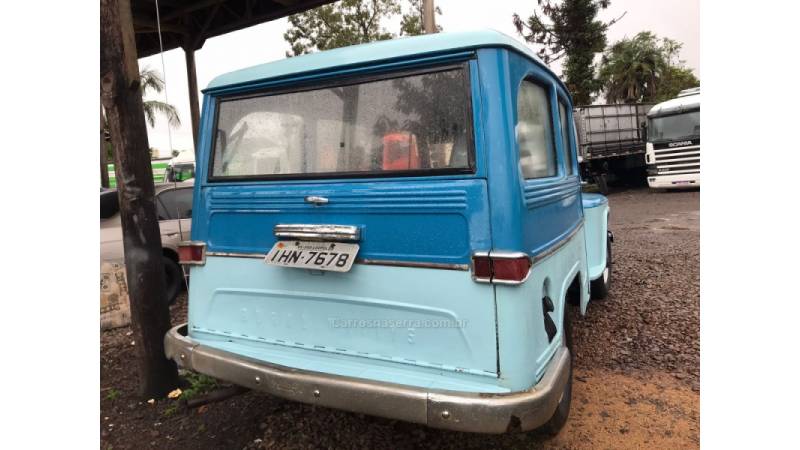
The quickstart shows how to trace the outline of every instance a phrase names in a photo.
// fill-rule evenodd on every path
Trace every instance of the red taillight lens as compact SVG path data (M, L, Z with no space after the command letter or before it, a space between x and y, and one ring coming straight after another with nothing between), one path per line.
M201 265L205 263L205 243L201 242L185 241L179 243L178 250L179 260L180 264Z
M487 282L491 281L492 272L491 261L488 255L473 255L473 277L478 281L482 281Z
M513 258L492 258L493 275L492 282L521 282L526 279L531 265L530 258L526 256Z
M528 276L531 266L531 261L527 254L521 253L512 253L494 252L487 254L485 253L473 255L473 263L472 268L474 281L485 282L515 284L523 282Z

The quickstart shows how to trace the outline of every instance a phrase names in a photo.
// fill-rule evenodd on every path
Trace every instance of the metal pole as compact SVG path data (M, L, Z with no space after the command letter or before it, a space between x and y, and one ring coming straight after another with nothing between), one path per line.
M192 126L193 140L195 151L197 151L198 143L198 135L200 115L199 108L199 103L196 72L195 55L194 49L190 49L184 48L186 63L190 105L190 111Z
M423 27L426 34L431 34L436 32L435 17L435 11L434 0L423 0Z

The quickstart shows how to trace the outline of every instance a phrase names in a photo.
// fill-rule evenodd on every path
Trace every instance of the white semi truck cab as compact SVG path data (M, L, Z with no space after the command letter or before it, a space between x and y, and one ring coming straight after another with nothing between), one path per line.
M648 113L647 139L645 159L646 159L648 185L652 188L672 188L695 187L700 185L700 87L681 91L676 98L655 105Z

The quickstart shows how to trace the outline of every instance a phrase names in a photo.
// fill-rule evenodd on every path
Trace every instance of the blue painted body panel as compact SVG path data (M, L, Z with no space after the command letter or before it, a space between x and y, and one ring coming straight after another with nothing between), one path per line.
M335 68L340 71L350 68L411 59L430 58L440 54L461 52L490 47L513 49L538 62L543 67L541 61L528 47L516 40L502 33L488 29L476 31L441 33L388 40L340 48L298 56L251 67L220 75L211 81L206 90L225 89L235 86L251 84L264 80L293 76L299 73L313 73Z
M589 279L594 280L600 277L606 265L606 261L607 253L606 248L608 225L609 206L607 198L599 194L583 194L583 203L587 225L586 230L586 242Z
M498 340L501 384L514 391L527 389L538 381L561 342L561 325L566 302L564 301L567 289L575 277L585 281L581 273L585 267L586 256L582 230L578 230L566 245L535 265L528 280L520 286L510 286L498 285L496 289ZM544 321L541 298L548 295L553 301L556 310L549 314L558 327L558 333L552 341L548 342L544 326ZM588 291L582 290L580 303L585 304L588 300Z
M494 378L497 370L493 293L493 286L472 282L469 272L463 271L365 265L356 264L348 273L310 271L269 266L260 259L209 256L206 265L192 268L189 298L189 334L196 339L215 337L230 339L263 348L274 345L314 350L331 354L385 361Z
M208 251L265 253L277 242L271 231L277 223L330 223L360 226L363 239L359 258L404 261L425 261L437 263L468 264L473 249L489 248L491 244L488 229L488 203L484 179L457 179L414 182L396 179L370 182L327 182L323 184L280 184L240 186L222 185L201 190L199 212L208 219L197 223L194 239L207 242ZM320 207L306 203L303 198L309 195L325 196L331 204ZM420 227L419 223L426 223L432 227ZM232 234L226 230L238 230Z
M540 379L561 337L548 342L544 331L541 298L546 291L557 307L551 315L560 328L567 288L574 279L579 279L582 312L587 311L589 279L597 259L588 243L606 230L597 198L589 197L585 214L578 176L566 174L564 151L572 152L573 174L578 174L575 135L569 131L568 149L556 138L558 174L550 179L524 180L521 171L515 133L518 89L522 79L530 76L549 91L553 117L558 117L557 98L572 112L571 99L563 84L522 44L497 32L439 34L382 42L302 56L239 71L216 78L205 92L197 159L192 239L207 242L207 251L264 254L276 242L271 229L276 223L329 223L359 226L363 230L359 258L417 263L469 264L474 251L522 251L533 257L549 254L535 264L528 280L519 287L474 283L468 271L355 264L348 273L323 273L267 266L260 259L209 256L204 266L191 266L189 329L191 337L212 346L262 360L304 369L426 387L481 392L504 392L528 389ZM356 76L466 61L469 68L476 170L471 174L440 176L262 181L208 182L208 173L216 100L231 95ZM400 327L374 328L331 326L334 319L375 320L466 320L461 328ZM302 201L307 194L329 197L329 205L315 207ZM554 135L560 136L560 121L554 120Z

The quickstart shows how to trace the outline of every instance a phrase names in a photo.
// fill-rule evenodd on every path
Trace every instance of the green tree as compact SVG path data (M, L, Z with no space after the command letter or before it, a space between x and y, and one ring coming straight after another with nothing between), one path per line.
M165 85L160 73L146 66L140 70L140 89L142 94L144 110L147 122L151 127L155 127L155 119L157 114L163 115L168 121L169 126L176 128L180 126L181 122L177 110L173 105L157 100L145 100L145 96L152 91L159 93L163 92Z
M422 19L422 0L408 0L405 13L402 8L400 0L341 0L341 1L316 8L288 17L290 27L284 34L284 38L291 46L291 50L285 53L287 57L353 45L396 38L397 34L381 26L381 21L390 20L401 13L399 36L410 36L423 34ZM435 13L441 15L441 9L437 7ZM437 26L438 32L443 29Z
M632 38L626 38L616 42L605 51L599 66L599 76L607 101L613 103L656 102L672 98L681 90L699 85L699 81L678 57L682 44L669 38L660 38L648 31L638 33Z
M140 89L143 99L143 107L146 120L151 127L155 126L156 115L163 115L167 120L170 127L177 128L182 124L177 110L175 106L158 100L145 100L145 98L150 92L161 93L165 89L165 84L159 72L146 66L140 72ZM107 152L107 161L113 161L113 150L110 133L106 124L103 129Z
M606 23L596 19L598 12L610 6L610 0L537 0L542 12L536 11L525 21L516 13L512 18L515 27L527 42L541 46L537 54L547 64L565 58L562 76L573 97L576 104L590 104L595 94L603 87L595 74L594 56L606 49L606 30L625 15Z
M381 26L381 20L400 14L401 10L398 0L342 0L335 3L321 6L289 17L290 28L284 33L284 38L291 46L291 51L286 53L287 57L309 53L318 50L325 50L362 43L391 39L396 36Z

